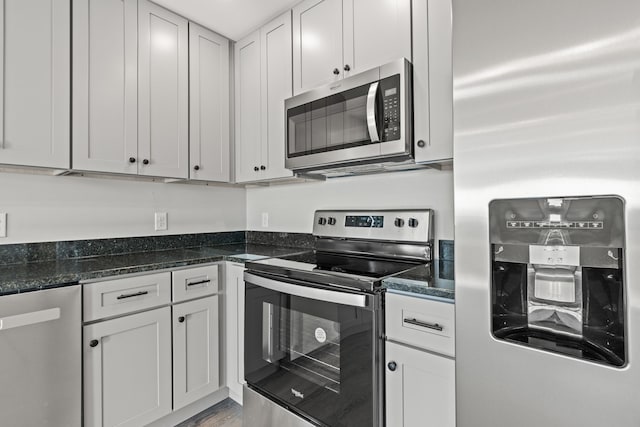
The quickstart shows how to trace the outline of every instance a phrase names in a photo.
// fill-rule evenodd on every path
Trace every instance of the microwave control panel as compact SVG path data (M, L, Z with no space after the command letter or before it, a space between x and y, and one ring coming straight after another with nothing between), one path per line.
M391 141L400 139L401 134L400 123L401 116L400 82L400 75L394 75L380 81L380 85L382 97L383 113L382 133L381 138L382 141Z

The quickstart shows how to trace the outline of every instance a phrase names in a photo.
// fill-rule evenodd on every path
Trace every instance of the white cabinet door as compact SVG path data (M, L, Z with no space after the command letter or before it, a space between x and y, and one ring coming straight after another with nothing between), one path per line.
M95 427L108 426L135 427L147 424L171 412L171 316L169 307L163 308L93 324L84 327L83 349L84 359L84 409L85 425Z
M70 163L70 0L1 0L0 5L0 69L0 163L8 164L47 167L68 169Z
M244 377L244 296L245 292L243 274L244 276L244 264L228 263L226 270L225 290L226 300L224 305L225 309L226 338L227 337L225 354L226 362L226 378L230 393L230 397L242 404L242 387L245 382Z
M451 359L418 350L391 342L386 342L386 425L396 427L455 427L455 362Z
M452 7L451 0L413 0L413 47L414 127L414 149L416 162L423 163L436 162L453 158L453 94L452 71Z
M141 0L139 4L138 99L138 150L142 163L139 167L139 174L144 175L180 178L188 178L188 20L146 0Z
M262 70L261 87L262 109L262 164L266 167L263 178L268 179L289 177L294 174L284 166L285 154L285 121L284 100L292 96L292 53L291 12L289 11L261 28L261 64Z
M293 8L293 72L294 86L293 91L295 95L342 77L343 73L343 0L305 0Z
M261 115L261 91L260 32L257 31L235 44L235 138L236 182L254 181L260 179L264 173L260 168L262 160Z
M210 394L219 389L219 341L218 318L218 296L212 296L179 304L173 306L173 407L174 411Z
M138 133L137 122L137 0L73 0L73 92L72 167L76 169L94 171L136 174L138 169L137 148Z
M411 0L344 0L344 57L345 77L404 57L411 61L412 56L411 47Z
M189 26L190 123L190 179L227 182L230 182L229 97L229 40L214 33L190 21Z

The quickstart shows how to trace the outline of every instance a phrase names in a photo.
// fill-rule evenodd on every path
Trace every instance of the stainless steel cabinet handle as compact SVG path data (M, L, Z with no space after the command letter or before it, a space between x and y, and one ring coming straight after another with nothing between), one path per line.
M378 128L375 115L376 107L376 99L378 90L379 82L375 82L370 85L367 97L366 109L367 115L367 122L368 130L371 142L379 142L380 140L378 132Z
M211 281L210 279L206 279L198 281L189 283L188 282L186 286L191 286L203 284L208 283L212 282Z
M432 324L420 321L414 318L406 318L403 320L405 324L406 323L422 327L439 331L443 331L443 326L442 326L437 323Z
M130 294L123 294L117 297L118 300L134 297L139 296L145 295L149 293L148 291L141 291L139 292L138 292Z
M59 319L61 312L60 308L52 308L49 309L33 312L19 314L0 318L0 330L6 330L45 322L53 320Z

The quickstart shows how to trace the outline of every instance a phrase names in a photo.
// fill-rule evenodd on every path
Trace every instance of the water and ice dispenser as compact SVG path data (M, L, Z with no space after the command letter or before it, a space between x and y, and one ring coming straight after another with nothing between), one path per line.
M492 266L491 296L493 336L497 339L577 358L619 367L626 365L624 257L625 248L624 201L618 197L610 196L588 197L538 198L493 200L489 207Z

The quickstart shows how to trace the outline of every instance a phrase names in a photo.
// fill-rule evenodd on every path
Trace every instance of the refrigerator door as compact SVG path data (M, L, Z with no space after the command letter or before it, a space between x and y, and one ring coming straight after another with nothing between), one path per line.
M79 427L81 423L81 375L82 371L81 356L81 287L77 285L68 287L12 295L0 296L0 385L0 412L2 416L2 425L19 426Z
M626 427L637 426L640 419L640 367L635 364L640 355L640 263L631 261L625 267L627 362L621 369L497 340L491 334L491 264L489 222L489 204L494 199L561 196L618 195L625 200L626 257L632 261L640 258L640 118L640 2L624 0L579 0L519 2L508 0L453 0L454 129L456 265L456 354L457 426L462 427L607 426Z

